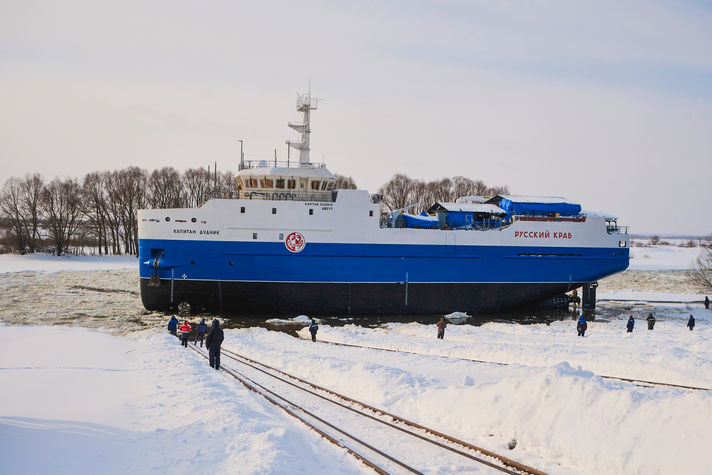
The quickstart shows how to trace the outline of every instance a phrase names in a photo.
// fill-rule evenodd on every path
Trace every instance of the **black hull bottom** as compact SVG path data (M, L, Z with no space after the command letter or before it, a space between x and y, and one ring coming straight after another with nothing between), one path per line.
M180 302L188 302L193 310L220 314L264 316L305 314L311 316L448 314L457 311L466 312L472 315L482 312L501 312L516 309L536 306L551 298L583 285L584 283L481 283L455 284L414 283L402 284L372 283L284 283L197 281L163 279L158 287L148 285L149 279L141 279L141 296L144 307L149 310L166 311L175 310Z

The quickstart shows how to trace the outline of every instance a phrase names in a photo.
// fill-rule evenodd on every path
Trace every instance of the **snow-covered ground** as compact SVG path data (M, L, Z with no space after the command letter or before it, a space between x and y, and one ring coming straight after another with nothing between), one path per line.
M69 271L138 269L138 259L134 256L57 256L41 253L23 255L9 254L0 254L0 273L23 272L52 272Z
M689 247L667 246L656 245L648 247L631 247L630 252L631 259L629 269L632 270L682 270L691 269L700 252L700 247Z
M712 392L665 387L644 387L599 376L613 376L712 388L712 313L701 306L702 293L685 282L689 248L658 249L633 247L632 267L640 257L654 270L631 270L601 283L599 294L616 294L647 301L621 308L619 318L590 322L585 338L577 337L573 319L533 325L492 322L480 326L449 325L444 340L436 340L434 324L392 323L378 327L334 326L322 321L318 339L401 351L391 352L310 342L304 329L299 338L258 327L226 330L225 346L361 400L552 473L709 473L707 451L712 444ZM31 258L24 256L0 257L0 359L0 457L3 473L266 473L367 473L362 465L227 376L210 369L197 355L180 347L176 339L166 333L164 316L142 312L136 289L135 258ZM638 320L633 333L626 333L623 326L630 307ZM651 311L659 318L654 330L648 332L643 319ZM692 333L685 326L690 311L698 320ZM449 470L434 464L422 470L433 473ZM58 263L56 267L33 266L41 260ZM6 323L39 323L45 326L12 326ZM506 444L514 438L518 445L510 451ZM474 363L465 359L483 360L501 364Z

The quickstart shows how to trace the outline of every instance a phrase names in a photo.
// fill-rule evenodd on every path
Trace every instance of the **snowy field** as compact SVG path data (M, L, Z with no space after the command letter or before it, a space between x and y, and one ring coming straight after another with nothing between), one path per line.
M318 344L307 340L306 329L298 331L300 338L258 327L227 330L224 346L366 402L553 474L668 473L709 473L707 450L712 444L712 392L659 386L647 387L600 376L612 376L712 388L712 312L702 308L703 293L686 282L685 273L698 248L633 248L632 270L602 281L598 293L610 299L615 318L590 322L585 338L577 337L573 319L532 325L492 322L480 326L449 325L444 340L435 340L435 324L393 323L373 327L321 325ZM134 258L71 258L0 256L0 387L0 457L4 473L369 473L367 468L226 375L210 369L204 361L165 332L166 316L141 309ZM429 474L456 471L435 462L419 469ZM625 318L630 310L638 319L633 333L625 333ZM651 311L659 318L653 331L646 330L643 318ZM692 333L685 326L690 311L698 320ZM368 349L331 345L326 341L373 347ZM518 442L512 451L506 445L513 439Z

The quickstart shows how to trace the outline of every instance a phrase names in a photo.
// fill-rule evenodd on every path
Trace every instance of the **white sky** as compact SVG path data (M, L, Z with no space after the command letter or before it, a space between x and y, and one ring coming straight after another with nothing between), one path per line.
M246 159L286 157L285 140L297 137L285 124L300 117L295 110L296 91L304 91L310 78L314 95L325 99L312 117L312 161L326 161L332 172L353 176L359 186L374 191L396 172L427 180L462 175L493 185L508 184L513 193L565 196L587 208L615 214L636 233L712 234L712 171L712 6L703 2L437 1L343 2L137 1L0 1L0 181L38 171L48 179L137 165L150 170L170 165L182 170L217 163L220 170L237 167L240 139L244 139Z

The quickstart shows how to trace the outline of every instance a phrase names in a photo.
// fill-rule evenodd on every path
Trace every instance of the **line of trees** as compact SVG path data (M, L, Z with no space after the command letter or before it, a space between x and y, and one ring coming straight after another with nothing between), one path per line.
M459 176L426 182L411 178L403 174L396 174L384 185L380 188L379 192L382 196L382 202L392 211L423 201L423 203L407 210L411 213L418 213L428 208L436 202L454 202L458 197L469 196L493 196L499 194L509 194L509 187L503 186L489 187L479 180L473 180L465 177Z
M138 254L138 233L137 210L144 208L196 207L208 198L229 196L235 190L232 172L212 173L206 168L189 169L182 173L171 167L150 171L136 167L129 167L121 170L88 173L81 181L74 178L58 179L46 183L40 174L27 175L23 178L9 178L0 192L0 250L18 252L22 254L40 251L50 251L58 255L79 251L85 247L98 249L99 254Z
M87 173L83 179L70 178L45 181L40 174L29 174L22 178L9 178L0 191L0 252L34 253L40 251L61 255L67 253L81 253L87 248L100 254L138 254L138 210L145 208L177 208L198 206L211 197L232 197L235 192L234 177L231 171L219 173L203 168L189 169L182 173L170 166L150 172L137 167L128 167L120 170ZM399 209L419 201L425 202L414 210L418 212L437 201L451 201L460 196L508 193L507 187L487 187L482 181L474 181L463 177L447 178L430 182L412 179L405 175L397 174L379 190L383 204L392 210ZM336 189L356 189L356 184L351 177L337 175Z

